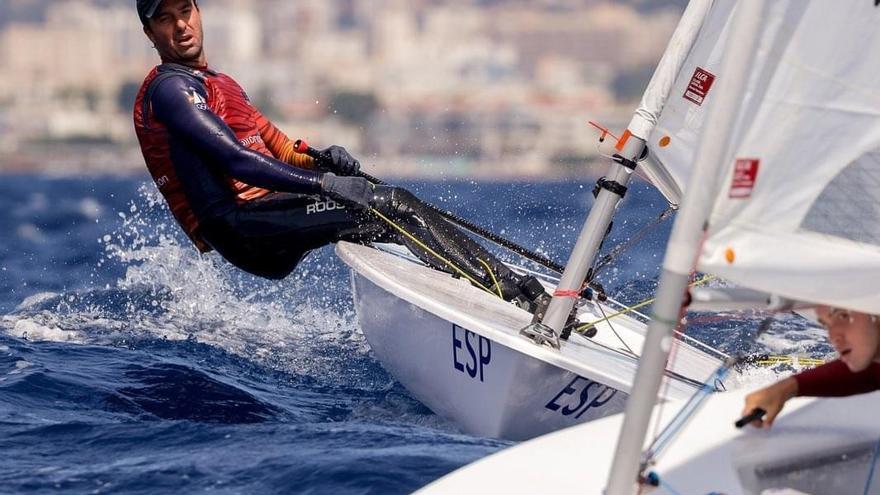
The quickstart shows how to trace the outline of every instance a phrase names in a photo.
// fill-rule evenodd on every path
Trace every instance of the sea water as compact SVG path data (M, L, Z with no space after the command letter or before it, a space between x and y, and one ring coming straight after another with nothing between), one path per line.
M1 493L408 493L467 463L509 446L512 442L466 435L409 396L373 356L359 328L351 300L347 270L328 247L314 253L286 281L265 281L238 271L213 254L199 255L187 242L147 177L86 177L6 176L0 183L0 479ZM421 197L560 262L566 261L592 200L592 180L547 183L451 181L402 183ZM821 355L831 352L820 332L794 317L784 317L754 344L747 338L756 328L761 315L724 315L720 318L694 318L687 333L727 352ZM652 297L672 220L666 220L598 276L610 295L630 304ZM666 209L663 198L644 183L634 184L603 247L604 254L654 220ZM787 370L753 371L756 382Z

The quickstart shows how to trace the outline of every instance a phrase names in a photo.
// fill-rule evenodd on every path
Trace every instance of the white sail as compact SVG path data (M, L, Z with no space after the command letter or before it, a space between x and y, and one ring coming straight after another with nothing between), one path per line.
M674 75L674 80L668 97L659 113L650 111L657 105L651 105L650 90L646 95L638 112L654 120L654 124L650 129L650 136L646 138L653 157L667 170L681 190L685 190L704 123L718 88L716 81L721 72L722 59L725 49L735 4L735 0L715 0L705 15L696 38Z
M796 300L825 303L870 312L880 312L880 217L874 209L880 201L880 94L875 81L880 69L880 57L872 53L880 11L876 1L848 2L845 8L833 0L778 0L764 4L760 0L738 2L729 29L732 41L723 52L720 92L701 127L700 140L681 213L677 218L667 250L649 335L626 412L608 488L610 494L630 492L648 419L645 413L660 384L655 375L663 367L663 344L676 322L687 275L696 257L699 267L748 287L768 291ZM703 244L696 250L704 224L707 228ZM748 50L755 56L743 57Z
M727 75L719 81L719 93L708 115L709 125L704 126L699 147L695 155L691 186L687 190L680 212L676 219L667 247L656 300L653 304L647 339L641 355L635 383L627 403L624 420L614 457L607 490L608 495L621 495L630 493L637 477L643 444L652 408L661 382L658 372L663 369L668 359L669 339L673 329L680 317L681 306L686 290L691 266L699 251L699 239L715 195L718 172L723 169L726 153L733 141L728 129L733 128L737 120L739 104L746 97L749 78L745 68L752 67L758 57L765 7L763 0L744 0L738 4L732 19L731 31L740 37L738 43L731 43L722 66Z
M701 67L715 77L711 89L699 84L691 98L705 101L698 109L668 101L648 143L656 149L656 139L665 128L672 140L661 154L667 164L685 164L678 175L688 188L669 243L648 336L618 439L614 462L603 492L593 470L583 471L584 483L571 468L555 471L535 469L534 459L566 457L563 449L573 446L571 458L589 448L605 463L611 439L599 439L611 423L584 427L581 438L568 429L522 450L526 454L496 470L486 462L436 490L442 494L457 486L475 486L491 472L511 473L511 489L577 489L586 493L635 494L647 423L660 384L659 373L666 366L671 332L678 322L688 274L697 260L699 268L746 286L794 299L880 313L880 83L880 57L876 52L880 6L879 0L739 0L716 0L690 57L704 57ZM878 401L874 393L827 406L818 401L781 419L788 424L787 437L778 442L779 423L772 434L747 435L731 448L733 432L721 430L720 418L742 403L742 397L717 394L707 401L717 406L702 417L707 427L676 444L677 451L658 464L661 475L685 493L747 493L768 478L774 489L792 480L770 478L790 473L803 480L809 466L830 465L813 486L831 486L843 478L846 489L816 493L849 493L871 487L858 476L874 472L875 431L869 417L846 414L867 410ZM851 460L853 445L862 448L865 469L850 470L835 458ZM821 420L832 410L841 413L816 426L798 419ZM679 77L693 77L697 64L682 69ZM671 470L681 462L689 462L687 469ZM777 455L761 457L760 447ZM704 225L708 225L704 243L700 242ZM795 400L792 409L808 402ZM673 492L668 485L658 491Z
M765 20L758 59L751 69L750 93L741 109L718 195L709 220L710 230L699 260L699 268L745 286L776 294L790 299L838 306L880 314L880 83L880 55L875 48L880 40L880 9L873 0L847 2L845 9L835 0L774 1Z
M627 129L635 136L648 142L652 134L672 95L672 110L676 107L677 99L673 89L678 78L700 36L715 0L692 0L686 8L648 85ZM681 182L675 178L658 158L656 151L659 147L649 143L652 151L647 160L642 164L641 169L670 203L677 206L681 202L682 192Z

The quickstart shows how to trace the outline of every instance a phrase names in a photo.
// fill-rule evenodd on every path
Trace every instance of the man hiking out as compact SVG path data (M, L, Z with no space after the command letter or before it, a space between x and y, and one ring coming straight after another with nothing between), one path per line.
M280 279L290 274L305 255L313 249L342 240L367 243L378 241L403 243L426 263L443 271L452 271L447 264L393 231L368 211L372 208L402 224L404 228L437 253L454 262L468 276L533 312L550 298L535 277L517 275L478 244L445 221L406 190L374 185L357 175L360 164L341 147L334 146L322 151L329 172L318 171L312 158L296 152L292 142L252 105L245 92L231 77L210 69L204 49L201 15L197 0L137 0L136 7L145 33L155 47L163 62L148 74L138 94L134 110L134 124L146 164L178 223L201 252L215 250L238 268L265 278Z

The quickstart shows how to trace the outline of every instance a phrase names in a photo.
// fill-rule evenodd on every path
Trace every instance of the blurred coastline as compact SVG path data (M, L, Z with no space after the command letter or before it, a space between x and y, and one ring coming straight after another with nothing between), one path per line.
M682 0L296 0L201 0L210 66L231 75L241 83L257 106L292 138L305 138L318 147L340 143L358 157L373 174L399 177L449 177L554 179L584 175L597 163L596 132L586 123L593 119L616 131L625 127L686 2ZM131 124L131 108L142 79L159 60L142 32L131 0L5 0L0 3L0 173L45 173L54 175L143 173L144 166Z

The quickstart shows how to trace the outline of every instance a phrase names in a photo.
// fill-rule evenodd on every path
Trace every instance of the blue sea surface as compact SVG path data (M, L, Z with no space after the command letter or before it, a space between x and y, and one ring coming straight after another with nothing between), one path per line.
M374 357L360 331L351 300L347 270L328 247L314 253L286 281L266 281L242 273L213 254L200 256L187 242L147 177L89 177L5 176L0 185L0 433L0 493L408 493L461 466L513 444L505 441L466 435L409 396ZM564 263L591 203L592 180L577 182L409 182L403 184L425 199ZM630 304L652 296L672 220L667 220L599 277L610 294ZM632 235L663 212L666 201L648 185L636 183L622 207L603 252ZM793 319L757 344L756 352L828 352L819 335ZM692 325L691 334L726 351L741 350L743 326L757 322L757 317Z

